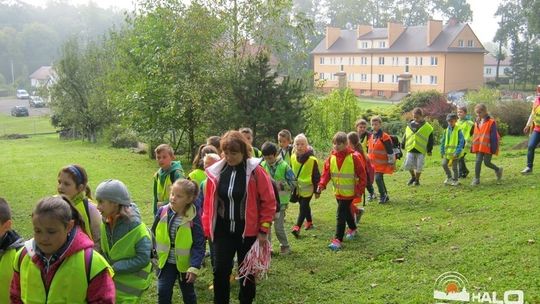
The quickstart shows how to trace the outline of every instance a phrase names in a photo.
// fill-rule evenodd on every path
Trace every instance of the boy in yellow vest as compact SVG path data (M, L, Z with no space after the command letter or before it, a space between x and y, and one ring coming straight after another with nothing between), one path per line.
M458 164L460 157L463 153L463 150L465 143L464 137L461 129L456 124L458 117L455 113L451 113L447 115L448 127L443 134L440 145L440 150L442 159L442 165L447 177L443 184L455 186L459 185L458 176ZM452 165L452 172L450 171L449 166Z
M12 263L16 254L16 251L24 245L24 241L15 231L11 229L12 225L11 211L7 202L2 198L0 198L0 303L10 303L10 293L9 293L11 281L13 276L13 268Z
M465 142L465 146L464 146L462 154L459 159L458 169L458 173L460 178L466 178L469 173L469 171L466 166L465 159L467 153L465 152L470 148L470 144L474 130L474 122L470 118L470 117L467 113L467 106L459 106L457 109L458 122L457 120L456 126L461 129Z
M425 155L431 156L432 152L434 139L433 138L433 128L429 123L424 120L424 114L422 108L414 108L412 112L413 116L413 120L407 125L404 137L402 142L402 146L407 152L407 156L405 161L404 168L410 172L411 177L407 184L408 185L420 186L420 176L424 165Z
M174 152L171 146L167 144L160 144L155 150L155 157L160 169L154 174L153 181L153 192L154 196L153 203L153 213L155 217L158 208L167 204L169 197L171 185L178 179L184 177L184 173L180 161L174 161L175 157Z

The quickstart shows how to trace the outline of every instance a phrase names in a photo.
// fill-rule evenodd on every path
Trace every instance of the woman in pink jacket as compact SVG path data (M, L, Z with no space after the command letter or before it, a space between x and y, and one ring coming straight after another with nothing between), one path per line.
M207 177L202 218L205 235L212 241L214 260L214 303L229 303L230 295L230 277L233 265L233 259L236 253L238 259L238 264L241 265L247 253L258 237L260 241L266 241L275 212L276 206L276 200L270 179L265 171L259 164L259 159L251 158L251 146L238 131L229 131L222 137L220 144L224 158L210 167L206 169ZM250 276L240 280L239 303L251 303L255 297L256 290L254 277Z

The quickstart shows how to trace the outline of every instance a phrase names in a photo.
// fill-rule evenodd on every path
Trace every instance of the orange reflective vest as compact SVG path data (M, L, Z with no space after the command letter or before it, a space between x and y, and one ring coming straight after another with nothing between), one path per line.
M391 143L391 139L388 134L383 132L381 138L375 139L374 133L369 139L368 142L368 156L371 162L374 167L376 173L380 173L391 174L394 172L394 165L388 163L388 155L383 142L390 141Z
M498 150L492 153L491 148L491 128L495 121L495 120L490 118L490 119L484 122L480 128L478 123L475 123L471 151L472 153L476 153L480 152L480 153L493 154L498 155ZM497 133L497 140L499 136Z

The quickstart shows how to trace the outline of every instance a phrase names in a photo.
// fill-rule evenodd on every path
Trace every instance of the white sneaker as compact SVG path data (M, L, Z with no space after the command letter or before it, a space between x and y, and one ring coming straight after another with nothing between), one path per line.
M471 186L475 186L480 184L480 180L477 178L473 178L472 183L471 181Z
M445 185L452 185L453 180L449 178L446 178L444 182Z
M451 186L456 186L460 185L460 182L457 180L453 180L451 184Z

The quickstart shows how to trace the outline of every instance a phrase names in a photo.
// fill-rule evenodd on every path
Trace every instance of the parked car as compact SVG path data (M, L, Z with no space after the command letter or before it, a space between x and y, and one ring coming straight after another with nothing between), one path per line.
M29 99L29 95L27 91L23 89L20 89L16 91L16 95L17 99Z
M41 107L45 107L46 105L45 101L39 96L30 96L29 103L30 107L40 108Z
M24 106L16 106L11 109L11 115L14 116L18 117L21 116L29 116L29 112L27 108Z

